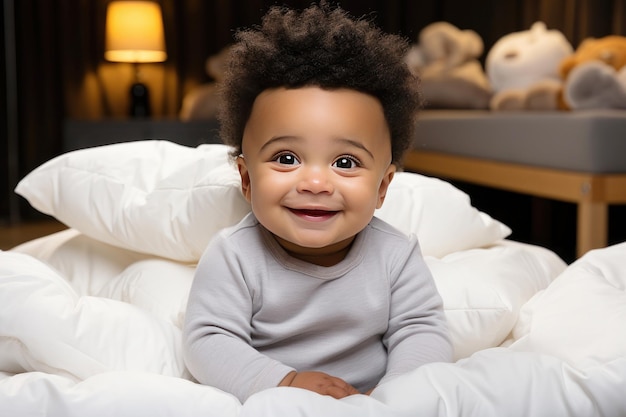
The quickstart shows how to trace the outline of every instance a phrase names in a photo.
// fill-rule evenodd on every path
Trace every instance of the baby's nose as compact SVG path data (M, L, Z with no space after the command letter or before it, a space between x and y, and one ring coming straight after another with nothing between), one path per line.
M302 173L297 187L299 192L324 193L332 193L334 189L331 178L331 174L327 168L315 166L300 171Z

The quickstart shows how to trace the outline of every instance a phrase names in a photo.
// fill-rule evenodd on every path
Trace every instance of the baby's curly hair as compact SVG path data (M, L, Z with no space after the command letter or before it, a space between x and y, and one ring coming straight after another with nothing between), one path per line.
M392 162L399 166L405 152L412 142L416 115L421 103L421 96L418 91L418 81L405 64L404 58L409 42L399 36L384 33L372 23L364 19L354 19L338 7L332 8L325 1L300 11L274 6L263 17L261 26L251 29L241 30L236 33L236 43L231 50L230 62L222 87L222 105L219 117L223 142L234 147L233 156L240 154L244 129L257 96L266 89L314 86L329 90L344 88L355 90L375 97L381 102L391 136Z

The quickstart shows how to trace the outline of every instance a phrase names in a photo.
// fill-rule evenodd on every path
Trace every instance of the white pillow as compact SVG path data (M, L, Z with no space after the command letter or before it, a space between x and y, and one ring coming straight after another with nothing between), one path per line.
M250 209L240 190L240 179L237 170L228 160L229 148L223 145L202 145L197 148L191 148L164 141L137 141L79 150L62 155L42 165L29 174L17 185L16 192L26 198L34 208L95 239L123 248L182 261L194 262L198 260L211 237L220 229L237 223Z
M458 251L486 246L506 237L512 232L508 227L472 206L468 195L448 183L438 179L407 172L399 172L394 176L382 207L376 212L376 216L386 221L407 234L415 234L419 239L423 254L439 257Z
M203 145L191 148L164 141L139 141L79 150L62 155L35 169L18 184L16 192L26 198L34 208L93 238L115 246L185 262L196 262L213 235L222 228L237 223L250 209L240 190L240 176L227 155L230 149L224 145ZM439 257L460 250L488 245L508 235L511 229L471 206L468 196L448 183L416 174L398 172L391 185L384 206L375 214L405 232L418 234L424 254Z

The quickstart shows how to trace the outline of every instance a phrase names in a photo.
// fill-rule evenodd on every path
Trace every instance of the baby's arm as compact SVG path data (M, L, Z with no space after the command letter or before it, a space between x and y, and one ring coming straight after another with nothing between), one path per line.
M236 254L238 248L231 248L228 242L220 235L211 243L201 259L197 267L188 302L183 333L183 351L186 365L190 372L200 383L216 387L236 395L242 402L254 393L267 388L278 386L282 379L294 369L264 355L252 346L251 333L251 319L253 312L253 296L240 271L240 260Z
M383 381L417 368L424 364L434 362L452 362L453 354L452 344L450 340L442 300L438 292L431 274L419 250L416 242L396 280L392 283L390 316L388 330L383 339L388 351L388 361L386 374Z

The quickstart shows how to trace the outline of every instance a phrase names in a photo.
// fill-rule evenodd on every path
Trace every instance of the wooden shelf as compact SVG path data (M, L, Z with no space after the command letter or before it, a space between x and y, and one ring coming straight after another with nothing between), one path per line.
M411 151L405 156L404 165L406 170L489 187L557 200L575 203L578 207L577 222L577 256L581 256L589 250L606 246L608 233L608 204L626 204L626 174L598 174L551 169L481 159L435 152L419 151Z

